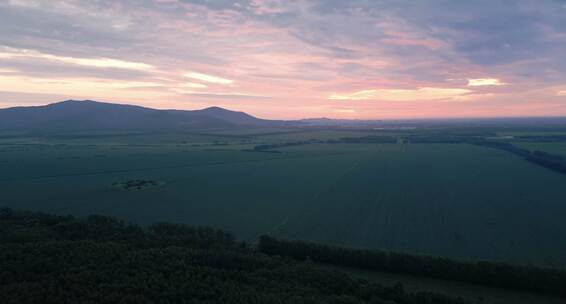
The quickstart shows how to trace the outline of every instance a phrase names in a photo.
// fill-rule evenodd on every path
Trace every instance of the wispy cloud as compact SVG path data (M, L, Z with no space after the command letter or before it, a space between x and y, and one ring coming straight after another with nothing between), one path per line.
M242 99L246 100L261 99L270 99L270 97L268 96L263 96L255 95L247 93L229 92L223 93L215 93L199 92L187 91L183 93L190 96L199 97L201 97L221 99Z
M227 79L202 73L192 72L188 72L184 74L185 77L202 81L210 83L226 85L232 84L235 81Z
M186 82L181 84L178 86L185 88L194 88L198 89L207 88L208 86L204 84L188 82Z
M477 86L502 86L507 84L502 82L498 79L494 78L481 78L479 79L468 79L468 83L467 85L472 87Z
M338 113L353 114L357 112L353 109L336 109L338 110L334 110Z
M133 62L109 58L82 58L63 56L59 56L50 54L46 54L35 50L21 49L5 48L5 51L0 51L0 59L25 58L60 62L70 64L93 67L100 68L114 68L138 70L149 70L154 68L154 66L148 64L137 62Z
M327 98L331 100L349 100L356 101L360 100L407 101L432 100L448 100L471 93L472 91L467 89L451 88L441 88L423 87L425 88L411 89L382 89L364 90L351 93L339 94L332 94Z
M98 96L102 98L113 98L118 95L130 98L140 95L135 90L149 89L144 94L155 97L160 95L153 90L160 87L161 83L151 82L127 81L106 81L97 79L81 78L43 78L19 76L4 76L0 75L0 92L13 92L43 94L55 94L71 96Z
M40 4L38 1L30 0L10 0L7 2L11 5L16 6L27 7L36 8L40 6Z

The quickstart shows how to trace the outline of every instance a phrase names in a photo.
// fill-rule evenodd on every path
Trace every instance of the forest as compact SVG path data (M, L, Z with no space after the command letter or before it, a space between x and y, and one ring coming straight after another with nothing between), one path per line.
M294 241L280 240L265 235L260 237L259 247L261 252L270 255L275 255L289 257L300 260L311 260L315 262L352 267L370 270L410 274L471 283L494 287L507 288L566 296L566 271L558 269L541 268L513 265L502 263L475 261L461 261L440 257L414 255L394 252L375 250L366 250L337 247L301 241Z
M271 303L330 303L447 304L466 303L462 300L429 292L409 293L401 285L383 286L363 280L355 280L340 272L323 270L286 258L272 257L257 251L242 242L238 242L229 234L216 229L167 223L158 223L145 229L110 217L92 216L83 219L70 217L0 209L0 293L4 304L39 303Z

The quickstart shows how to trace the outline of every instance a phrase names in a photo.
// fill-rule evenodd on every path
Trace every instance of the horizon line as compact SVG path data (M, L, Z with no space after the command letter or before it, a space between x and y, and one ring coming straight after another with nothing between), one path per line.
M91 99L67 99L65 100L49 102L43 104L0 107L0 110L19 108L26 108L43 107L65 102L91 102L115 105L123 105L161 111L196 111L214 108L218 108L234 112L238 112L247 114L259 119L265 120L284 121L317 120L325 120L361 122L368 121L401 121L405 120L414 121L454 120L475 120L498 119L551 119L562 118L566 119L566 115L526 116L528 115L504 116L470 116L448 117L437 116L435 117L409 117L387 118L335 118L323 116L324 117L308 117L289 119L284 119L266 118L253 115L245 111L213 105L201 108L188 109L170 108L156 108L129 102L111 101L103 101Z

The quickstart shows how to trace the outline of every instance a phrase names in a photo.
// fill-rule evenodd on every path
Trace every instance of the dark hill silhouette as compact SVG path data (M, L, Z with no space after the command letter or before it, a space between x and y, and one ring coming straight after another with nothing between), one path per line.
M278 125L279 121L262 120L242 112L237 112L217 107L212 107L200 110L187 111L183 110L159 110L138 106L98 102L90 100L79 101L69 100L43 106L19 107L0 109L0 128L5 129L79 130L98 129L137 129L150 130L155 129L159 130L166 129L203 129Z

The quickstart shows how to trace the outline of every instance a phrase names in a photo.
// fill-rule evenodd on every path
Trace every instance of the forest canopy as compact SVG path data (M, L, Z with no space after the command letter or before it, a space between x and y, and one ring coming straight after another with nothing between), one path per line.
M109 217L101 216L90 216L85 219L0 209L0 291L3 303L181 303L393 303L405 304L436 303L442 304L466 303L462 300L428 292L409 293L400 285L386 287L363 280L355 280L340 272L323 270L286 258L271 257L256 251L237 241L229 234L216 229L167 223L155 224L146 229Z

